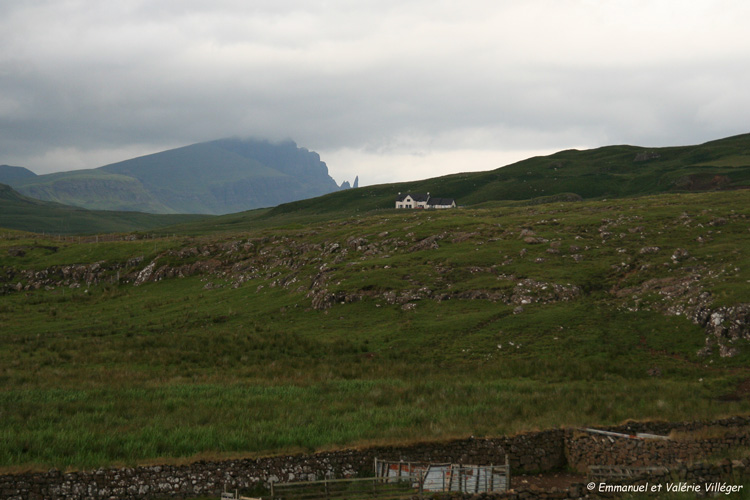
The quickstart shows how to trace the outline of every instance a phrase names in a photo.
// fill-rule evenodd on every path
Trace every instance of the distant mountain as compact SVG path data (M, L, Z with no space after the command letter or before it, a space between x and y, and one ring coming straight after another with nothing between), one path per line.
M35 173L23 167L4 165L0 165L0 183L10 184L36 177Z
M151 230L167 226L191 222L211 217L204 215L170 215L135 212L95 211L27 197L19 193L6 184L0 184L0 228L57 234L86 234Z
M256 140L222 139L183 147L107 165L99 168L37 176L24 176L8 179L8 183L21 193L35 198L93 209L144 211L154 213L186 213L223 214L276 205L326 194L341 189L329 175L327 167L317 153L298 147L292 140L278 143Z

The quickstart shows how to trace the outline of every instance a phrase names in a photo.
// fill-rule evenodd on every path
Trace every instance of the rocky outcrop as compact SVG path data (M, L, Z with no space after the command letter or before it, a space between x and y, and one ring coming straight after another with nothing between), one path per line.
M704 290L702 284L705 274L712 274L707 270L681 277L655 278L646 281L637 286L611 291L615 296L628 300L628 309L634 311L640 309L656 310L668 315L681 316L704 328L706 335L706 345L697 353L702 356L707 356L716 351L722 357L732 357L739 353L739 340L750 341L750 304L739 304L732 306L712 306L713 300L712 294ZM687 252L678 248L672 255L672 260L681 260ZM644 301L646 296L659 298L659 300Z
M560 224L554 217L512 227L458 227L430 233L419 227L426 221L415 219L413 224L366 233L344 227L359 224L354 220L328 223L338 238L317 242L312 231L208 242L195 239L153 256L134 256L124 261L107 261L33 269L7 265L0 270L0 294L92 286L102 284L142 286L162 280L198 276L205 280L207 290L225 287L238 288L255 282L253 289L282 288L305 297L310 308L323 311L338 305L368 300L410 311L418 309L419 301L478 300L507 304L518 314L530 305L572 301L601 288L600 283L565 284L513 273L520 260L544 270L551 260L578 266L593 266L599 256L617 255L604 281L619 307L632 313L644 309L687 318L706 330L706 343L700 355L716 353L723 357L735 356L750 339L748 304L716 305L711 286L740 271L736 266L702 257L699 247L746 216L738 213L711 214L700 219L685 212L656 229L645 225L643 216L623 214L596 220L590 226L577 229L572 242L553 234L546 227ZM444 258L446 248L462 244L479 249L481 245L493 245L504 239L517 246L512 255L500 244L496 263L454 269ZM407 267L398 268L399 281L377 279L364 285L351 278L350 269L391 269L389 257L409 255L409 259L435 260L426 276L412 276ZM29 252L57 252L57 247L18 245L8 247L9 261L27 262ZM667 246L662 239L650 238L674 227L684 232L694 228L680 246ZM639 280L640 273L650 277Z
M721 357L733 357L739 353L738 340L750 341L750 304L740 304L736 306L727 306L714 309L702 309L696 312L696 318L699 322L706 318L705 324L706 337L706 346L699 351L699 355L705 356L709 355L717 348Z
M660 154L654 151L643 151L638 153L637 153L633 161L636 162L644 162L660 158L661 156Z

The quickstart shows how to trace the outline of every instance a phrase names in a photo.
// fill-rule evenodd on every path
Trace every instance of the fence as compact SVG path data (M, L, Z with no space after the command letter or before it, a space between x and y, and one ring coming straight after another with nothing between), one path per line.
M450 464L438 464L414 462L400 462L375 460L375 472L377 477L383 477L397 480L406 475L417 476L421 477L423 491L434 492L444 492L451 491L469 493L502 492L510 490L510 469L506 458L506 464L485 466Z
M661 467L653 466L647 467L617 466L601 465L599 466L589 466L587 477L588 481L610 483L615 482L636 480L654 475L662 475L669 472L668 467Z
M253 497L249 497L241 496L237 491L233 492L229 492L225 490L221 495L220 500L261 500L263 499Z
M271 500L364 500L375 499L382 500L410 498L415 495L422 495L421 476L404 475L394 480L380 477L370 478L331 479L316 481L305 481L285 483L271 483Z

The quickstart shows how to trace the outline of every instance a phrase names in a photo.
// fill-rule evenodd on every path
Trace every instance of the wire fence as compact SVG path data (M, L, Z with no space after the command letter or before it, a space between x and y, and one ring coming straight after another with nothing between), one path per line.
M486 493L500 493L510 490L510 468L506 458L506 465L486 465L482 466L444 463L433 463L374 460L375 477L360 478L330 479L279 483L274 481L270 485L270 496L263 500L393 500L416 497L423 498L428 494L439 492L459 492L471 494ZM260 500L249 497L241 497L237 491L233 493L225 491L221 499L248 500Z
M469 465L445 463L441 464L435 463L386 461L375 459L375 476L397 480L405 475L417 476L421 477L421 486L423 491L432 492L446 492L450 491L468 493L504 492L510 488L510 468L506 458L506 465Z
M422 496L421 476L409 476L405 475L395 481L387 478L368 478L330 479L318 481L307 481L271 484L271 500L360 500L375 499L382 500L410 498L415 495Z

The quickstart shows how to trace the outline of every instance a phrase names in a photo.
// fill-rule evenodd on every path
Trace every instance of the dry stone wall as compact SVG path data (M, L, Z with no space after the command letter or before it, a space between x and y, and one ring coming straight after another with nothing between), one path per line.
M223 488L253 489L274 482L300 481L326 477L368 476L373 474L374 459L431 462L446 462L481 465L504 464L507 455L513 475L558 470L570 465L582 471L590 465L664 465L677 460L689 461L707 454L730 449L737 446L749 446L748 432L750 417L736 417L713 422L663 423L654 422L644 423L633 422L605 430L626 433L645 432L668 435L673 430L692 432L710 429L709 437L692 441L642 441L586 434L570 429L556 429L490 439L466 439L437 443L424 443L405 446L386 446L318 453L211 462L202 461L180 466L165 465L69 472L54 470L46 472L0 475L0 498L6 500L121 500L182 499L200 496L218 496ZM569 490L552 492L517 491L503 498L578 498L578 487ZM717 428L726 430L715 435Z
M664 423L653 422L649 423L634 422L621 426L603 429L628 434L634 434L639 432L668 435L674 431L698 433L699 439L684 440L678 438L674 440L634 439L590 433L576 430L568 430L565 445L567 462L570 467L580 472L586 472L589 465L658 466L683 462L692 462L706 456L718 454L739 447L750 447L750 417L734 417L712 422Z
M204 461L182 466L156 466L63 473L55 470L47 472L0 476L0 498L11 500L108 500L130 499L139 500L166 498L188 498L200 495L219 495L224 486L230 489L249 489L275 482L310 480L326 477L343 477L373 474L374 459L460 463L481 465L504 464L507 451L512 470L529 472L555 469L564 466L563 430L550 430L493 439L467 439L438 443L425 443L399 447L374 447L362 449L325 452L308 455L283 456L215 462Z

